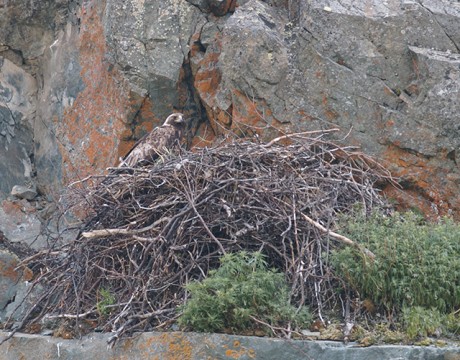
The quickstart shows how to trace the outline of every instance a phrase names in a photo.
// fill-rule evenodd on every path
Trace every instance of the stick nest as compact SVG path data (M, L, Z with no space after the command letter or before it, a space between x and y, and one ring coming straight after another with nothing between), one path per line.
M325 264L323 257L341 238L331 236L338 215L349 211L358 203L365 212L385 204L377 189L379 184L391 181L389 173L375 161L352 148L341 147L320 137L303 138L288 146L282 146L273 141L268 144L241 142L164 157L153 166L134 168L113 168L103 178L92 177L80 183L86 191L79 191L76 205L83 206L89 213L78 237L69 243L59 245L28 258L23 263L39 273L34 283L43 285L43 291L22 321L22 326L33 323L44 317L70 319L76 323L91 323L100 330L115 332L112 341L125 334L169 327L178 316L177 306L186 302L187 294L184 285L191 281L205 278L210 270L218 267L220 257L225 253L243 250L264 252L271 266L285 273L291 287L291 301L298 306L307 305L319 311L334 301L331 272Z

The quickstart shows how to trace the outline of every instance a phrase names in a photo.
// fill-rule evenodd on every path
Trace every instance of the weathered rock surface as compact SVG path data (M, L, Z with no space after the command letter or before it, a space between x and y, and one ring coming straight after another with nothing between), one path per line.
M11 191L11 195L21 199L32 200L37 196L37 194L36 190L32 187L19 185L14 185Z
M13 186L17 184L22 185L31 181L34 175L33 164L33 121L35 116L37 88L36 81L32 76L9 60L5 58L0 57L0 200L12 191Z
M346 141L377 157L401 178L405 190L387 189L388 194L402 203L435 215L452 212L460 218L460 170L458 164L460 145L460 53L460 6L453 0L383 1L317 0L312 1L254 0L171 0L156 2L110 0L102 1L89 0L31 1L22 0L0 4L0 141L0 200L6 199L14 185L29 186L36 184L38 193L57 200L64 185L114 165L136 140L159 123L174 109L182 111L194 119L188 142L200 146L209 144L226 131L249 135L256 134L265 139L287 132L336 127L341 129L339 138L348 134Z
M15 289L19 280L21 276L20 272L15 270L15 268L19 262L19 259L13 254L9 252L4 250L0 250L0 311L6 308L6 307L14 298L16 293Z
M28 283L32 278L32 271L27 268L18 268L19 260L17 255L3 247L5 239L3 233L0 231L0 323L3 323L9 319L14 321L19 319L30 306L35 299L33 295L25 299L27 293L30 287L30 283Z
M427 211L445 212L449 208L458 211L460 199L454 189L458 186L459 170L455 159L460 145L459 112L459 47L458 28L451 21L459 18L460 8L443 1L444 7L429 1L390 5L377 1L360 5L350 1L312 1L298 7L296 13L283 12L260 1L252 0L241 6L222 24L213 41L209 41L208 31L203 27L206 49L195 55L195 85L205 106L215 132L222 126L237 131L256 132L267 138L273 136L273 128L295 130L340 127L344 136L350 131L349 142L363 147L365 151L384 159L397 175L403 176L411 188L424 197L417 205ZM400 161L415 155L418 165L404 164ZM424 176L420 179L420 162L424 165Z
M112 349L108 349L106 341L111 334L92 334L80 340L66 340L35 335L18 334L0 346L0 360L15 360L22 357L33 360L40 359L104 359L184 359L188 360L215 359L259 359L274 360L282 359L287 360L310 359L321 360L350 359L358 360L371 359L401 359L448 360L460 358L460 349L451 347L443 348L405 346L391 345L362 348L353 344L347 345L337 342L288 341L279 339L275 339L214 334L205 334L173 332L171 333L144 333L131 339L121 341Z
M26 244L37 250L45 248L47 245L47 240L42 231L42 224L35 208L27 200L23 199L24 200L5 200L0 203L0 230L9 241Z

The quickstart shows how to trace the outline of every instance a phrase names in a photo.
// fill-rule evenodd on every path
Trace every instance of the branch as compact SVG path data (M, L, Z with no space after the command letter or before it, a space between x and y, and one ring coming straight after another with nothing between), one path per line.
M372 260L375 259L375 254L374 254L369 250L368 249L363 247L359 244L354 242L350 239L344 236L334 232L326 228L306 215L302 213L301 214L305 220L314 226L322 232L327 234L332 237L346 244L354 247L361 251L365 255L371 258Z
M341 130L337 128L333 128L331 129L324 130L308 131L304 132L287 134L273 139L271 141L266 144L260 145L265 148L272 146L275 143L281 140L293 137L297 137L305 135L309 135L321 133L321 134L326 133L333 132Z
M154 228L162 222L169 221L169 217L161 218L150 225L146 227L139 229L100 229L87 232L83 232L82 235L85 238L92 238L107 237L113 235L132 235L142 233L150 230Z

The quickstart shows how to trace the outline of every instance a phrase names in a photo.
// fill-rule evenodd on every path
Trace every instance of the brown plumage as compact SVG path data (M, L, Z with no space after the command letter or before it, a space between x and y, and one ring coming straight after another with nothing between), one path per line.
M160 156L179 146L183 131L185 120L183 114L179 113L173 113L166 119L163 125L154 129L148 134L139 140L122 160L120 167L124 166L133 167L137 165L142 165L152 163Z

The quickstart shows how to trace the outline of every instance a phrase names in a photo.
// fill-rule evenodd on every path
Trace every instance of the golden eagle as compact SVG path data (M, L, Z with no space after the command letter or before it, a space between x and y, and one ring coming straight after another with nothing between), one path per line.
M171 150L179 147L185 123L184 115L180 113L174 113L169 115L162 126L157 127L138 141L122 160L119 166L121 167L125 166L132 167L139 165L151 164L163 154L167 153Z

